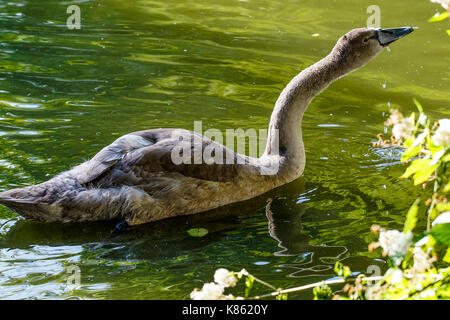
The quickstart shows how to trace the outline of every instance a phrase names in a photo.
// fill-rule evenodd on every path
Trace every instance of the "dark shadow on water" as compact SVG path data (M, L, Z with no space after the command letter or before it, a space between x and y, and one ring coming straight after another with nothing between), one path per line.
M276 189L256 198L207 212L189 216L176 217L142 225L130 227L121 232L113 232L117 221L110 221L83 223L45 223L19 219L0 237L0 248L25 248L35 245L60 246L67 245L125 245L129 251L134 246L136 250L141 246L151 247L156 249L160 246L167 250L168 245L178 247L182 250L188 248L192 250L206 245L212 242L221 240L224 231L234 230L245 226L245 219L256 215L260 216L262 212L268 212L265 208L269 202L271 207L277 207L284 214L272 214L268 215L270 223L270 235L279 242L281 247L290 246L289 252L293 254L304 249L308 240L307 236L301 234L301 216L304 211L304 206L297 204L298 198L304 191L304 182L301 178L289 184ZM189 236L187 230L198 227L205 228L209 231L206 236L200 239Z

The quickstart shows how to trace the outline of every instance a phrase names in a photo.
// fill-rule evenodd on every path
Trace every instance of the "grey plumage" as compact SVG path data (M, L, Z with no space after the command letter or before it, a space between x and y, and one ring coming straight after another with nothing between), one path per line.
M366 28L352 30L340 39L330 54L292 79L278 98L270 120L267 147L261 158L254 158L239 154L207 138L183 129L158 129L135 132L121 137L103 149L91 159L41 184L7 191L0 194L0 203L27 218L43 221L87 221L121 219L132 225L155 221L165 218L202 212L228 204L253 198L299 177L305 168L305 153L302 139L301 126L302 117L311 100L332 82L346 74L364 65L378 54L383 47L376 38L378 30ZM194 164L175 163L171 157L175 147L180 145L180 135L201 142L194 147L202 149L212 148L226 159L234 159L232 165L218 162ZM274 163L277 168L276 174L261 174L270 170ZM192 157L196 152L192 149Z

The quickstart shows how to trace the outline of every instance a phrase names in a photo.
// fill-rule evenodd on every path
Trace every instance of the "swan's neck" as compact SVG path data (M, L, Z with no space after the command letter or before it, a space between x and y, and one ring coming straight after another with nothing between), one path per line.
M302 173L305 165L305 152L302 137L302 133L301 124L304 112L314 97L328 87L331 83L349 72L349 70L343 70L338 57L332 53L320 61L304 70L291 80L282 92L276 103L270 120L267 145L263 157L275 156L279 155L282 162L281 172L278 174L287 174L288 176L297 177Z

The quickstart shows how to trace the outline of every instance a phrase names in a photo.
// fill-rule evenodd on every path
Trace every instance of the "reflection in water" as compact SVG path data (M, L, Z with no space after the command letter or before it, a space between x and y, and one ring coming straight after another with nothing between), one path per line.
M305 206L303 203L307 198L309 192L302 193L300 197L291 198L290 200L296 200L301 199L301 204L294 208L286 196L281 199L273 199L269 198L265 209L268 222L269 235L278 242L278 247L283 250L274 253L275 256L293 256L297 257L295 263L281 264L280 267L296 270L289 275L295 278L317 276L332 276L334 264L347 253L347 249L343 246L335 246L323 245L317 246L309 244L310 236L302 232L301 218L305 210Z

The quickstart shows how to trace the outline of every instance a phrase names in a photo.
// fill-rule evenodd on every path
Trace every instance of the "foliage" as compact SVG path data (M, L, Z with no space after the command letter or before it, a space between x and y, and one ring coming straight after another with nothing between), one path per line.
M204 237L207 233L208 235L208 230L204 228L192 228L187 231L187 232L190 236L195 237Z
M433 124L424 113L422 105L414 98L418 111L418 118L414 113L406 118L397 110L391 110L389 119L384 124L392 127L392 137L388 140L384 140L382 134L378 135L378 140L373 146L380 147L401 147L405 149L400 160L409 166L400 178L413 178L414 184L422 186L423 190L431 193L431 197L422 203L420 198L413 203L407 213L403 231L391 230L386 230L378 226L372 226L371 231L379 235L379 241L369 245L369 252L381 247L391 267L382 278L373 285L365 284L352 286L350 298L365 299L445 299L450 298L450 267L445 267L450 261L450 205L447 198L449 189L450 135L450 119L442 119ZM427 222L426 231L413 235L417 228L417 224L421 216L426 216ZM441 268L434 267L434 263L439 264Z
M333 296L333 292L331 288L326 284L322 284L317 286L313 289L314 299L315 300L330 300Z
M450 299L450 293L450 229L450 205L447 198L450 187L448 166L450 161L450 119L442 119L433 123L425 114L422 105L415 99L413 100L419 112L406 117L398 110L392 110L384 125L392 127L392 136L385 140L380 133L374 147L384 148L400 147L405 149L400 160L408 166L400 179L412 178L415 185L421 185L425 193L432 194L427 200L416 199L407 212L403 230L387 230L377 225L371 226L371 231L378 236L378 242L369 243L369 252L380 248L390 267L383 276L367 277L361 274L355 276L349 268L340 262L336 263L334 270L338 278L290 289L277 289L243 270L237 274L226 270L226 274L233 277L236 281L217 280L219 270L223 273L225 269L217 269L215 277L217 290L211 290L213 284L205 284L202 290L195 289L191 294L191 298L222 299L259 299L273 297L280 299L287 299L289 293L313 289L314 300L333 299L349 299L353 300L374 299ZM226 287L234 286L240 278L245 278L245 297L224 296L223 292ZM255 282L268 287L274 291L263 296L249 297ZM346 295L333 295L330 284L345 284L342 290ZM421 218L426 216L427 224L426 230L420 231L417 225Z
M448 11L439 12L429 19L428 22L438 22L446 20L449 18L450 12L450 1L448 0L431 0L431 2L439 3L443 8L447 10ZM450 37L450 29L445 30Z

